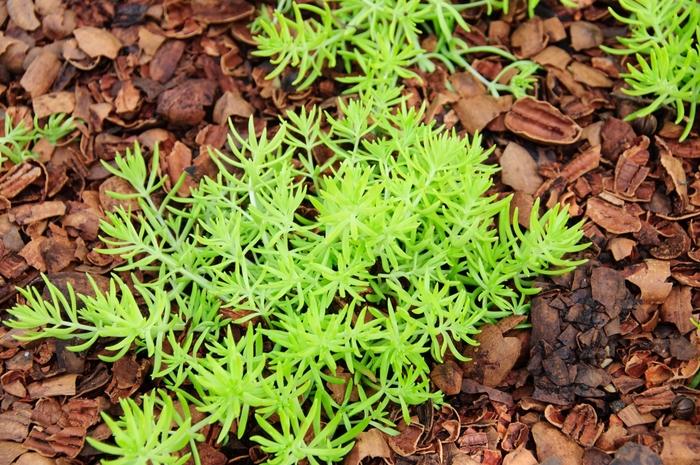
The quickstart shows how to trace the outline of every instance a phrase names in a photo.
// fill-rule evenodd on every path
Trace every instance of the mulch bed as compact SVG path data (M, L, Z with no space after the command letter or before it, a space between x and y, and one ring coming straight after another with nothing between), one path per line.
M540 281L543 292L532 301L531 328L523 329L524 317L512 317L482 330L470 364L451 361L433 368L432 379L448 395L449 404L438 411L426 406L416 409L412 425L400 424L401 435L387 439L375 430L364 433L346 463L546 465L691 465L700 463L700 391L688 387L700 368L698 333L690 320L700 303L700 136L677 142L680 130L663 111L629 124L621 120L640 104L621 93L623 62L597 48L602 42L611 45L624 30L607 13L608 2L582 1L589 6L574 14L546 1L531 20L519 11L493 20L475 14L471 31L462 34L472 44L500 44L543 65L535 99L492 98L468 73L449 74L444 68L405 84L410 103L428 105L427 117L465 134L483 129L486 144L498 146L491 159L502 167L497 191L513 195L523 223L536 197L547 207L563 202L576 219L585 219L589 262L569 275ZM5 308L17 300L16 287L35 283L43 272L57 283L85 284L84 272L106 277L119 259L99 254L98 223L112 202L105 192L120 186L100 164L138 141L148 148L160 143L164 173L176 178L186 169L194 182L211 168L207 149L225 147L228 117L243 131L251 114L258 129L275 127L281 112L316 103L331 109L342 88L331 78L323 78L307 91L295 93L293 69L271 82L264 79L271 66L249 54L255 47L247 26L257 10L246 1L146 1L10 0L0 3L0 101L14 122L66 111L83 121L74 137L57 148L41 147L39 160L0 168L0 301ZM104 439L110 436L98 413L150 386L149 361L129 356L111 365L100 362L93 353L71 353L61 341L22 344L13 339L13 332L0 326L0 464L95 464L99 458L85 442L86 435ZM201 449L203 464L253 463L261 459L260 450L235 441L218 450L213 439ZM474 67L487 77L497 75L503 64L494 56L476 56Z

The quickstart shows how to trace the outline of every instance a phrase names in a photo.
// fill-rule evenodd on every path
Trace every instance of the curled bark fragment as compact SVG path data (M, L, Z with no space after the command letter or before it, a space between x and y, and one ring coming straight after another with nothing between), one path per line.
M594 222L609 232L616 234L622 234L641 231L642 226L640 219L636 216L628 212L622 207L616 206L599 198L595 197L588 200L587 205L587 216Z

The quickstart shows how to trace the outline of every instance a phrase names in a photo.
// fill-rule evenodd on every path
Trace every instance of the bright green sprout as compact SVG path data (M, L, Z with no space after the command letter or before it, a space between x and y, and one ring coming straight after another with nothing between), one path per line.
M51 115L43 127L39 123L39 119L35 117L32 128L27 128L22 120L16 126L12 124L12 120L9 114L5 114L4 123L4 135L0 137L0 166L7 160L14 164L19 164L26 160L36 158L38 155L31 150L39 140L44 139L54 145L60 140L72 132L75 128L74 119L63 114Z
M651 114L663 106L674 107L676 114L675 124L680 124L685 120L685 126L679 140L687 138L693 127L700 97L700 4L695 0L620 0L620 5L628 15L623 15L610 8L611 14L619 21L625 24L629 31L627 36L618 38L621 48L602 47L606 52L615 54L634 55L638 65L628 63L628 73L623 75L629 88L622 90L630 96L651 100L646 106L628 115L625 119L630 120Z
M397 405L407 422L413 406L430 401L440 405L443 396L430 388L430 365L451 356L464 360L462 353L483 323L527 311L526 297L537 292L531 280L541 273L566 273L582 262L564 256L583 249L581 223L569 227L567 211L556 207L539 217L539 203L534 206L527 231L515 224L509 198L489 194L497 168L484 163L492 150L483 150L480 135L469 139L423 122L423 111L385 103L401 101L398 89L339 103L339 113L333 117L315 108L290 115L275 132L256 135L252 118L245 138L232 129L228 151L210 154L220 169L214 178L204 177L188 198L176 197L184 176L163 196L157 147L148 162L138 145L115 159L109 171L132 185L133 193L112 195L139 209L109 211L102 227L107 253L123 257L122 273L140 271L148 281L127 286L115 275L106 291L93 284L93 297L62 291L47 282L47 299L36 289L22 290L25 301L9 310L9 326L25 330L24 339L51 337L78 341L75 351L98 345L105 360L115 360L132 349L154 359L153 378L159 378L172 394L146 395L141 408L125 400L121 419L108 421L114 433L114 445L98 443L97 449L118 457L113 464L182 463L174 452L193 444L204 425L217 425L216 438L220 444L250 432L274 464L337 462L349 451L357 434L371 425L392 432L391 410ZM193 404L205 418L194 426L184 415L177 419L170 397ZM332 153L331 159L317 160L321 147Z

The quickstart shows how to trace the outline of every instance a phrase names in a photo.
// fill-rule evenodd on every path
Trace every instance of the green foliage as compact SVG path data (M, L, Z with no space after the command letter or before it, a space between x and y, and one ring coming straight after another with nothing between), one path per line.
M627 26L629 31L628 36L617 38L623 48L602 47L607 52L617 54L634 55L637 62L636 66L628 62L628 72L624 76L629 88L624 90L628 95L651 99L649 104L627 116L628 120L649 115L663 106L672 106L676 112L676 125L686 121L681 141L688 136L693 126L700 97L700 4L694 0L620 0L620 5L625 11L624 15L610 9L612 15Z
M497 0L478 1L464 4L454 4L449 0L324 0L317 4L284 2L272 13L264 9L253 25L258 45L256 55L269 58L274 67L268 78L276 77L289 67L297 68L297 76L293 83L301 89L310 86L326 67L333 68L340 64L348 75L337 80L351 85L347 93L396 87L400 79L418 77L413 70L416 66L425 71L432 71L434 67L433 59L440 60L452 71L458 66L466 69L486 85L493 95L506 91L519 96L533 88L536 65L529 61L520 60L495 46L470 47L454 33L456 26L468 31L468 26L462 17L462 12L470 8L485 7L489 13L496 9L507 10L508 2ZM487 80L474 69L464 57L471 53L487 53L499 55L510 61L508 72L516 71L508 83L499 82L504 73L492 81ZM421 41L430 34L436 37L434 51L425 50ZM535 2L531 0L530 7L534 10Z
M184 465L192 454L182 452L187 445L194 446L196 440L202 441L203 437L195 432L196 425L192 425L192 419L189 408L184 396L178 396L177 404L163 391L154 391L142 396L140 405L130 398L122 399L120 405L124 413L121 419L115 421L103 413L103 419L112 432L115 445L106 444L88 437L87 442L98 451L119 457L115 459L101 461L105 465Z
M156 359L153 375L178 396L180 406L187 397L206 418L194 426L163 394L145 396L142 407L124 400L122 419L108 422L115 433L115 446L95 442L99 450L122 457L111 463L182 463L175 451L194 441L204 425L220 424L219 443L251 432L273 464L328 463L342 459L358 433L370 424L391 431L390 411L397 405L408 419L410 406L430 401L441 403L441 393L431 391L428 360L443 361L448 355L462 359L463 345L472 344L479 325L509 314L527 312L526 296L537 292L530 280L539 273L563 273L581 263L563 256L583 249L580 223L569 228L567 212L556 207L539 217L536 204L527 231L514 224L509 200L489 193L496 167L484 164L491 151L482 149L479 135L470 140L423 122L423 112L401 104L392 108L386 103L400 101L398 90L340 103L338 115L332 116L313 109L289 116L274 134L256 134L251 120L247 137L232 130L228 153L211 153L220 170L214 178L204 178L187 199L175 196L181 179L166 196L160 192L165 180L157 176L159 157L157 148L148 164L139 146L117 158L109 171L131 184L134 193L114 195L139 209L116 208L102 225L108 252L125 258L120 273L144 272L147 282L126 286L116 275L105 292L94 286L95 297L64 294L47 282L48 299L36 290L23 290L26 302L9 310L11 327L26 329L25 339L48 337L79 340L78 350L98 343L111 361L132 348ZM321 147L334 155L323 163L316 159Z
M11 117L6 113L4 121L4 135L0 137L0 166L7 160L14 164L18 164L28 159L36 158L36 154L31 150L35 143L41 139L45 139L52 144L56 144L61 139L73 131L75 128L74 122L72 117L66 118L64 114L51 115L43 127L39 123L37 118L34 119L33 127L27 128L21 120L15 127L12 123Z

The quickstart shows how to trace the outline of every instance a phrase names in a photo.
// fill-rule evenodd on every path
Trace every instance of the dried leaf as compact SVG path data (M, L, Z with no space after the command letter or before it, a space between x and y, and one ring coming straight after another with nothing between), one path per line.
M35 31L41 24L37 18L34 9L34 0L7 0L6 4L8 13L13 22L20 28L26 31Z
M253 113L253 107L237 93L227 91L219 98L214 107L213 114L213 119L215 123L222 125L227 123L228 119L232 116L238 116L246 118L250 117Z
M678 329L681 334L686 334L695 328L691 320L693 308L692 301L691 288L687 286L679 286L673 288L661 306L661 315L662 321L673 323Z
M481 94L470 97L460 99L453 107L458 116L461 123L469 134L473 134L484 129L488 124L501 114L509 109L513 99L510 96L497 98L490 95Z
M557 458L562 465L580 465L583 455L583 449L572 440L556 429L545 422L540 421L532 427L532 436L537 448L537 455L540 462L543 462L551 457Z
M615 206L598 197L594 197L587 201L586 215L595 223L609 232L616 234L621 234L641 231L642 225L640 219L636 216L629 213L623 208Z
M373 428L365 432L360 433L357 437L352 451L345 457L344 465L359 465L367 457L390 459L392 456L392 452L387 443L385 436L377 428Z
M494 325L484 325L481 329L481 333L476 336L479 346L471 346L465 351L465 355L473 360L463 366L465 377L475 379L486 386L494 387L500 384L512 369L520 355L521 349L521 344L519 339L515 337L504 337L498 327Z
M511 141L504 150L499 160L501 167L501 178L503 183L511 187L515 190L529 194L535 194L543 181L542 177L537 173L537 163L525 148Z
M440 391L449 396L459 394L461 390L463 375L463 371L453 360L448 360L443 363L435 365L431 371L430 376L431 380Z
M700 461L700 432L696 425L692 425L680 423L676 423L662 429L659 433L663 439L663 448L661 453L661 457L665 465L697 465Z
M87 26L74 29L73 33L81 50L85 52L90 58L105 57L113 60L117 57L122 45L121 41L110 32L105 29Z
M625 278L640 288L642 300L646 303L664 303L672 290L673 284L665 280L671 275L670 268L670 262L662 260L647 259L644 266Z
M584 21L575 21L570 25L571 45L574 50L578 51L597 47L603 43L604 35L600 28L596 25L592 23Z
M660 457L649 448L643 445L631 442L624 445L616 452L614 460L609 465L662 465L662 461Z
M44 94L32 100L34 115L39 118L43 118L58 113L72 113L75 107L75 94L72 92L61 91L63 92L57 92Z
M52 53L47 51L42 53L33 60L20 80L20 85L30 94L32 98L36 98L46 93L51 87L58 75L61 65L59 59Z

